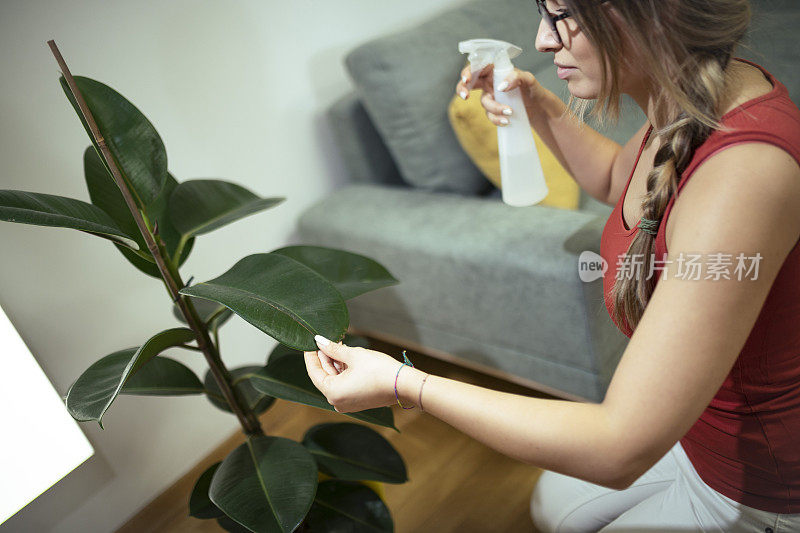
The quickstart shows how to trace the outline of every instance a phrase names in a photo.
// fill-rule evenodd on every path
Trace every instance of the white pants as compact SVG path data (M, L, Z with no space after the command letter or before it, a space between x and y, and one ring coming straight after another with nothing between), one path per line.
M535 526L541 533L614 532L681 532L694 531L772 533L800 532L800 514L781 514L764 511L745 506L721 494L710 487L700 478L679 442L662 459L625 490L615 490L550 471L544 471L533 490L530 511Z

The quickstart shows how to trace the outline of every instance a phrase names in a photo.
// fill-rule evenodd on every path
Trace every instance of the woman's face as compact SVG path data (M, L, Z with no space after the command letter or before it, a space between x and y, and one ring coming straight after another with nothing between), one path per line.
M558 77L566 81L568 89L572 95L584 99L595 99L599 96L601 87L603 66L599 52L590 42L586 36L580 29L572 16L555 22L562 41L558 42L557 38L553 35L548 22L542 19L539 25L536 41L536 49L541 52L552 52L554 56L554 63L568 68L558 68ZM555 15L564 12L568 8L562 0L547 0L546 4L549 12ZM625 81L634 82L630 73L621 72L623 80L621 91L626 92ZM620 67L625 69L624 64Z

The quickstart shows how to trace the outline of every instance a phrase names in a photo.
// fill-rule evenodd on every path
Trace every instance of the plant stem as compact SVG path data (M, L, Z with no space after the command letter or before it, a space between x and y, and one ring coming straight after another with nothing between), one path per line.
M220 307L209 316L206 320L206 324L212 324L214 321L216 319L223 313L228 309L224 306L220 305Z
M197 351L201 351L199 347L189 345L185 344L180 344L182 345L177 346L183 348L190 350Z
M49 40L48 44L91 132L92 136L112 174L113 179L119 188L157 266L172 300L177 303L189 326L195 334L198 347L203 353L208 363L213 376L226 400L237 417L246 435L264 435L259 420L247 405L238 389L231 385L232 379L209 335L207 327L200 318L191 300L180 295L179 290L185 286L173 262L165 259L168 255L163 245L159 246L144 219L101 133L91 112L85 102L58 48L53 40Z

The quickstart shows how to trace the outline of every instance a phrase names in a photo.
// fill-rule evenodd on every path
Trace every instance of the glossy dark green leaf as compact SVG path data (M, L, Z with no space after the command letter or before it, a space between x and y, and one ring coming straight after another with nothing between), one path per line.
M95 120L102 136L132 194L140 207L148 205L154 201L161 191L167 178L167 156L163 141L151 123L137 108L114 89L98 81L82 76L74 76L75 82ZM79 117L95 147L99 150L66 82L63 76L59 80L66 95Z
M319 482L314 502L306 520L312 532L344 532L361 533L394 532L394 526L390 511L376 493L368 487L360 483L335 479Z
M169 396L200 394L205 392L205 388L195 373L189 368L176 360L163 356L157 356L150 360L126 381L119 393L123 394Z
M222 180L200 179L183 181L169 199L169 211L173 224L181 234L188 236L205 234L247 216L274 206L285 201L284 197L261 198L242 186Z
M189 515L199 519L208 519L224 517L225 515L211 500L209 496L209 489L213 475L222 462L217 462L204 471L198 479L190 495L189 506Z
M277 357L271 357L266 366L252 375L250 379L255 389L275 397L335 412L334 408L312 382L307 372L302 352L290 352ZM397 430L393 422L393 414L390 408L382 407L351 413L342 413L343 415L367 422Z
M134 252L118 246L123 255L135 266L144 273L157 278L161 277L155 262L127 205L118 187L94 147L89 145L84 153L84 175L92 203L106 212L122 230L134 237L139 247L139 252ZM141 208L151 223L158 222L159 233L171 258L176 255L178 246L181 245L181 237L172 225L167 212L167 203L170 195L179 184L172 175L168 174L162 191L152 203ZM185 262L194 244L194 239L190 239L182 246L179 266Z
M212 327L214 322L219 328L228 321L233 314L228 308L216 302L199 298L191 298L192 301L202 321ZM181 323L186 323L185 318L177 305L173 303L173 314ZM213 324L209 322L213 317Z
M66 406L71 415L78 421L86 421L97 420L102 429L102 417L128 380L133 375L149 361L168 348L194 340L194 332L185 328L175 328L157 334L140 347L121 350L101 359L89 367L70 388L66 397Z
M280 357L289 353L303 357L303 352L291 348L280 343L278 343L268 355L265 361L265 365L271 360L276 360ZM353 347L362 347L368 349L372 348L368 338L361 336L357 336L346 332L342 341L345 345Z
M226 516L222 516L216 520L219 526L224 530L230 533L251 533L251 530L237 523L237 522Z
M248 405L256 414L260 414L267 410L274 402L275 398L253 388L251 381L246 377L262 368L258 366L245 366L230 370L231 376L236 383L236 386L243 395ZM206 374L204 380L205 389L208 391L208 400L216 407L227 412L232 412L219 387L210 370Z
M252 530L261 533L279 532L284 533L293 531L302 521L310 509L316 491L318 475L315 462L306 448L293 440L271 436L250 437L226 457L213 476L209 492L211 501L229 517Z
M298 350L317 350L314 335L319 334L331 340L338 340L342 338L349 324L349 314L343 298L330 282L306 266L282 254L267 253L250 255L240 260L229 270L217 278L181 289L180 293L214 301L224 305L241 317L281 343Z
M320 470L327 475L340 479L356 481L363 480L371 480L392 483L403 483L408 480L406 469L403 459L389 442L377 432L364 425L347 422L340 423L325 423L314 426L307 431L302 440L302 444L312 453Z
M353 298L364 293L399 283L384 267L375 261L365 256L343 250L328 247L301 245L295 245L278 249L271 252L285 255L307 266L331 282L337 289L345 300Z
M119 228L112 218L101 209L91 204L75 199L54 195L14 190L0 190L0 220L33 225L74 229L102 237L136 250L138 246L134 237Z
M279 342L272 350L268 355L265 361L265 365L269 363L269 361L277 361L277 359L285 355L291 354L295 356L303 357L303 352L294 349L284 345Z

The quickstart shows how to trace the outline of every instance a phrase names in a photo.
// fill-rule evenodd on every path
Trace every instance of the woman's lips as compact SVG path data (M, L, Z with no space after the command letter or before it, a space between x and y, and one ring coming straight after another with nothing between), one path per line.
M566 67L558 66L557 71L557 75L559 79L564 79L570 75L575 71L578 69L574 67Z

